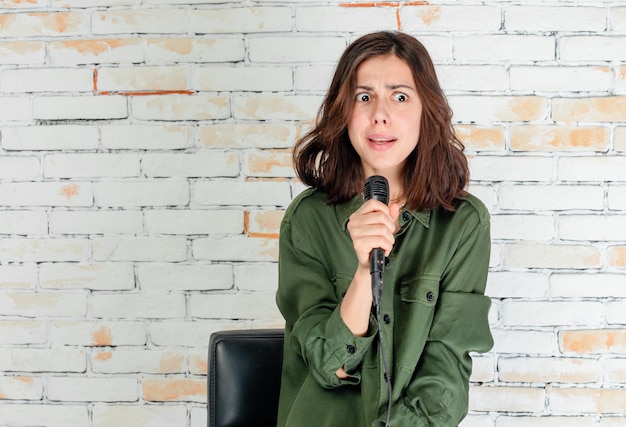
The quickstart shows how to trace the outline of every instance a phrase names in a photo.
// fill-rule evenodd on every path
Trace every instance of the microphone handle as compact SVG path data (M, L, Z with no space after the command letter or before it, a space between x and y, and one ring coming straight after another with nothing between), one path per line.
M371 251L370 256L370 269L372 289L374 304L378 306L382 297L383 281L383 276L385 263L385 259L384 252L382 248L376 248Z

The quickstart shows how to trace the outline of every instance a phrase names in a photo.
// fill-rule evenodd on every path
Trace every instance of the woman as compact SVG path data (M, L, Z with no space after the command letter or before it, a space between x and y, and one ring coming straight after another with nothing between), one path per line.
M489 298L484 296L490 250L489 213L480 201L465 191L469 173L461 142L454 136L449 108L426 49L412 36L395 32L378 32L358 38L343 52L314 128L294 145L294 164L298 176L309 188L295 198L285 214L280 232L278 306L285 319L285 343L278 425L291 427L432 426L456 426L468 412L468 391L472 351L487 352L493 345L488 323ZM387 257L380 306L373 309L370 252L381 247ZM364 201L362 194L365 179L374 175L384 176L389 184L389 206L374 198Z

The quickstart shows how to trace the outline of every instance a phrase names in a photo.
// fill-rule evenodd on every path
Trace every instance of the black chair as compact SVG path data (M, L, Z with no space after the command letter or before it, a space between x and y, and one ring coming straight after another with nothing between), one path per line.
M276 427L282 363L284 335L283 329L258 329L256 330L237 330L216 332L210 335L208 362L208 427Z

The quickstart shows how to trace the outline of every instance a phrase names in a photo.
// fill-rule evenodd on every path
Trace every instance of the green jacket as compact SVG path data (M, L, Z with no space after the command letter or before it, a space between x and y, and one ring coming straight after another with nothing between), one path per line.
M469 351L486 352L493 344L488 322L489 298L484 295L490 252L489 215L483 203L469 194L454 213L440 209L420 212L402 211L400 215L401 228L385 269L380 319L385 353L393 385L390 427L457 426L468 411L468 390L472 364ZM380 352L377 322L372 314L368 336L355 337L340 318L339 306L356 270L357 262L347 225L349 217L364 202L358 196L343 204L329 205L324 202L326 195L308 188L293 201L284 216L280 232L278 306L285 319L285 341L278 427L383 427L387 412L388 390ZM342 366L350 376L340 380L334 372Z

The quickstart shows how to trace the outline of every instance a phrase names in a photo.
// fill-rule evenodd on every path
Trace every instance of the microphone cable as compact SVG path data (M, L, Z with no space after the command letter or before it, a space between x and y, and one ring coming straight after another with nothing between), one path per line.
M379 347L382 357L384 376L386 380L387 384L388 392L388 403L387 414L385 423L385 427L389 426L390 415L392 406L392 378L389 369L386 357L384 343L381 326L380 317L380 299L374 303L375 309L375 316L378 329ZM371 280L375 280L373 276Z

